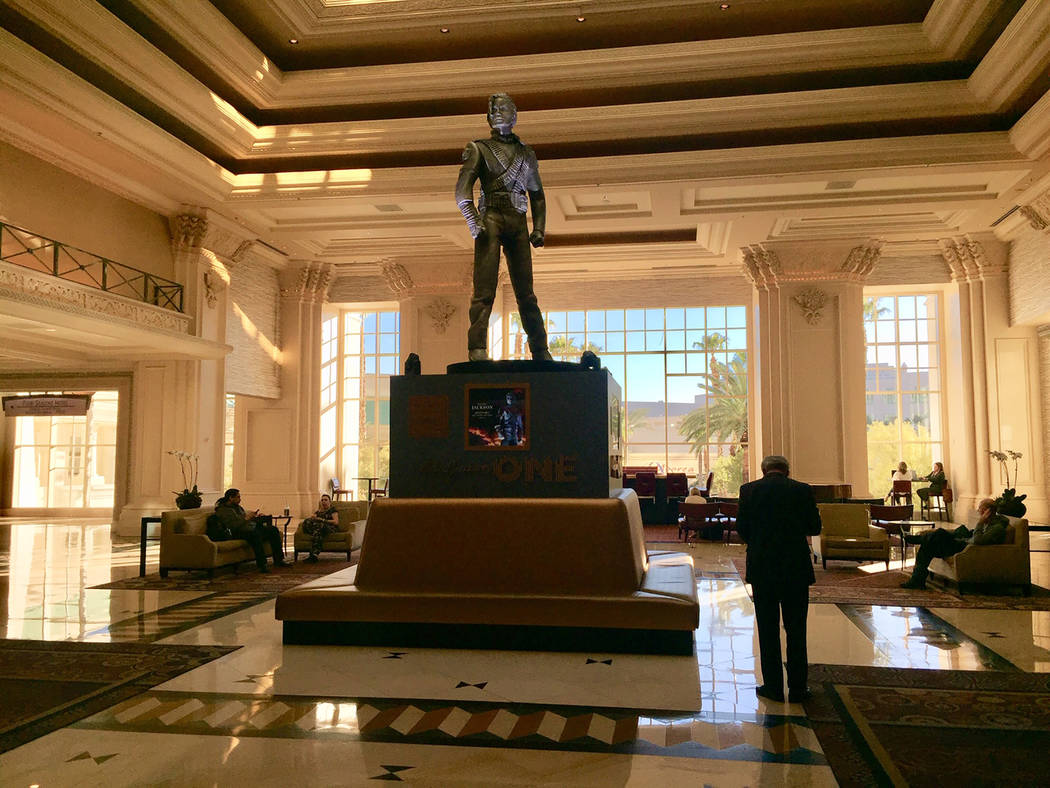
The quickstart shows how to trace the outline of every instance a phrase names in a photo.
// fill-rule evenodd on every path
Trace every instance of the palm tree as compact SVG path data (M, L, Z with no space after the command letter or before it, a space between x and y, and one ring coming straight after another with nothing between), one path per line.
M892 311L887 307L877 307L877 299L873 297L864 298L863 311L863 318L864 322L873 322L879 317Z
M738 352L727 365L712 359L710 371L703 373L704 382L697 385L706 394L704 406L695 409L686 415L678 425L679 434L692 444L692 450L698 457L701 451L707 452L710 442L731 443L730 455L735 457L738 449L742 449L741 462L746 462L748 413L747 388L747 372L745 359ZM710 469L710 461L707 457L706 465Z

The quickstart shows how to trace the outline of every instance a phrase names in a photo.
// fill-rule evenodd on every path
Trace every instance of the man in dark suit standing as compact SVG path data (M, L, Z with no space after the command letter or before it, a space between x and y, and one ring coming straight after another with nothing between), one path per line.
M747 546L745 581L752 586L758 633L763 685L756 688L756 695L779 703L784 700L780 637L780 614L782 610L786 637L789 702L800 702L809 697L806 628L808 608L808 589L815 581L807 535L818 535L821 530L821 521L812 489L808 485L789 478L789 463L785 457L773 455L762 460L763 478L740 487L737 531Z

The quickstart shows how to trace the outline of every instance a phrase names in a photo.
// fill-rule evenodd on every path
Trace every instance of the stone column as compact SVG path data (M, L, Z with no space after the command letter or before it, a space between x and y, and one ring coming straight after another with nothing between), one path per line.
M280 312L279 325L281 341L279 371L280 393L277 399L238 398L235 439L240 460L236 465L234 483L253 508L258 507L264 511L277 512L288 506L296 516L313 510L323 483L319 477L321 312L332 278L332 265L309 260L293 260L280 273Z
M1040 402L1040 338L1035 326L1010 325L1006 245L990 235L982 237L966 236L941 240L940 245L953 280L949 296L948 358L957 368L949 370L947 393L949 408L949 453L953 463L946 470L957 498L957 510L962 514L983 497L998 497L1006 484L999 464L988 455L988 450L1014 450L1023 454L1011 484L1028 497L1029 516L1039 521L1047 518L1047 496Z
M118 518L117 533L138 535L140 517L174 507L175 492L184 488L178 461L166 452L176 449L196 454L198 466L197 484L207 504L221 495L223 472L223 448L225 369L223 360L155 360L135 363L132 382L128 501ZM225 344L228 266L253 243L243 228L205 209L186 207L170 221L176 280L184 284L183 311L192 318L191 331L197 337Z
M877 244L853 241L825 242L782 242L762 244L742 249L746 274L754 286L753 328L755 341L752 369L757 371L756 412L751 416L755 434L750 438L758 457L781 453L791 460L793 476L808 482L851 483L855 496L868 496L865 402L865 349L863 331L863 283L880 256Z
M383 264L382 271L389 287L399 302L401 319L401 369L409 353L415 352L420 356L423 374L444 374L447 365L467 360L467 330L469 326L469 309L472 286L472 262L451 262L427 267L426 276L413 277L405 267L398 263L388 262Z

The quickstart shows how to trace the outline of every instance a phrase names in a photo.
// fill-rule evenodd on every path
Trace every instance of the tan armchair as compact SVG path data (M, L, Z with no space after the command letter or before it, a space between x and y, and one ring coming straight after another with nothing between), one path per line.
M813 538L814 553L820 556L824 569L828 560L885 561L889 569L890 549L889 537L886 531L871 524L868 505L863 504L818 504L822 526L822 532Z
M166 511L162 513L159 570L161 577L167 577L170 569L189 570L207 570L212 577L215 568L228 565L236 565L244 561L254 561L255 555L248 542L242 539L213 542L206 534L207 517L215 511L214 506L204 506L197 509ZM267 543L265 549L268 555L271 549Z
M1027 519L1007 517L1009 524L1004 543L996 545L969 545L962 552L945 559L937 558L932 561L929 568L931 573L956 583L961 591L963 584L1017 585L1026 596L1031 593L1030 545ZM965 524L972 530L975 526L979 515L973 511Z
M369 506L368 501L335 501L333 504L338 514L338 530L327 535L323 541L322 552L345 552L349 562L353 550L360 548L363 541ZM297 561L299 553L309 553L312 541L312 537L304 531L301 522L293 537L293 561Z

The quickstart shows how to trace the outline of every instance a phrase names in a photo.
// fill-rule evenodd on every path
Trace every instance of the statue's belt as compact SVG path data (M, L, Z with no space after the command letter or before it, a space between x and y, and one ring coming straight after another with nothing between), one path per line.
M517 196L507 192L496 192L483 195L483 202L484 208L493 208L501 210L513 210L520 213L525 213L526 209L526 204L524 195Z

